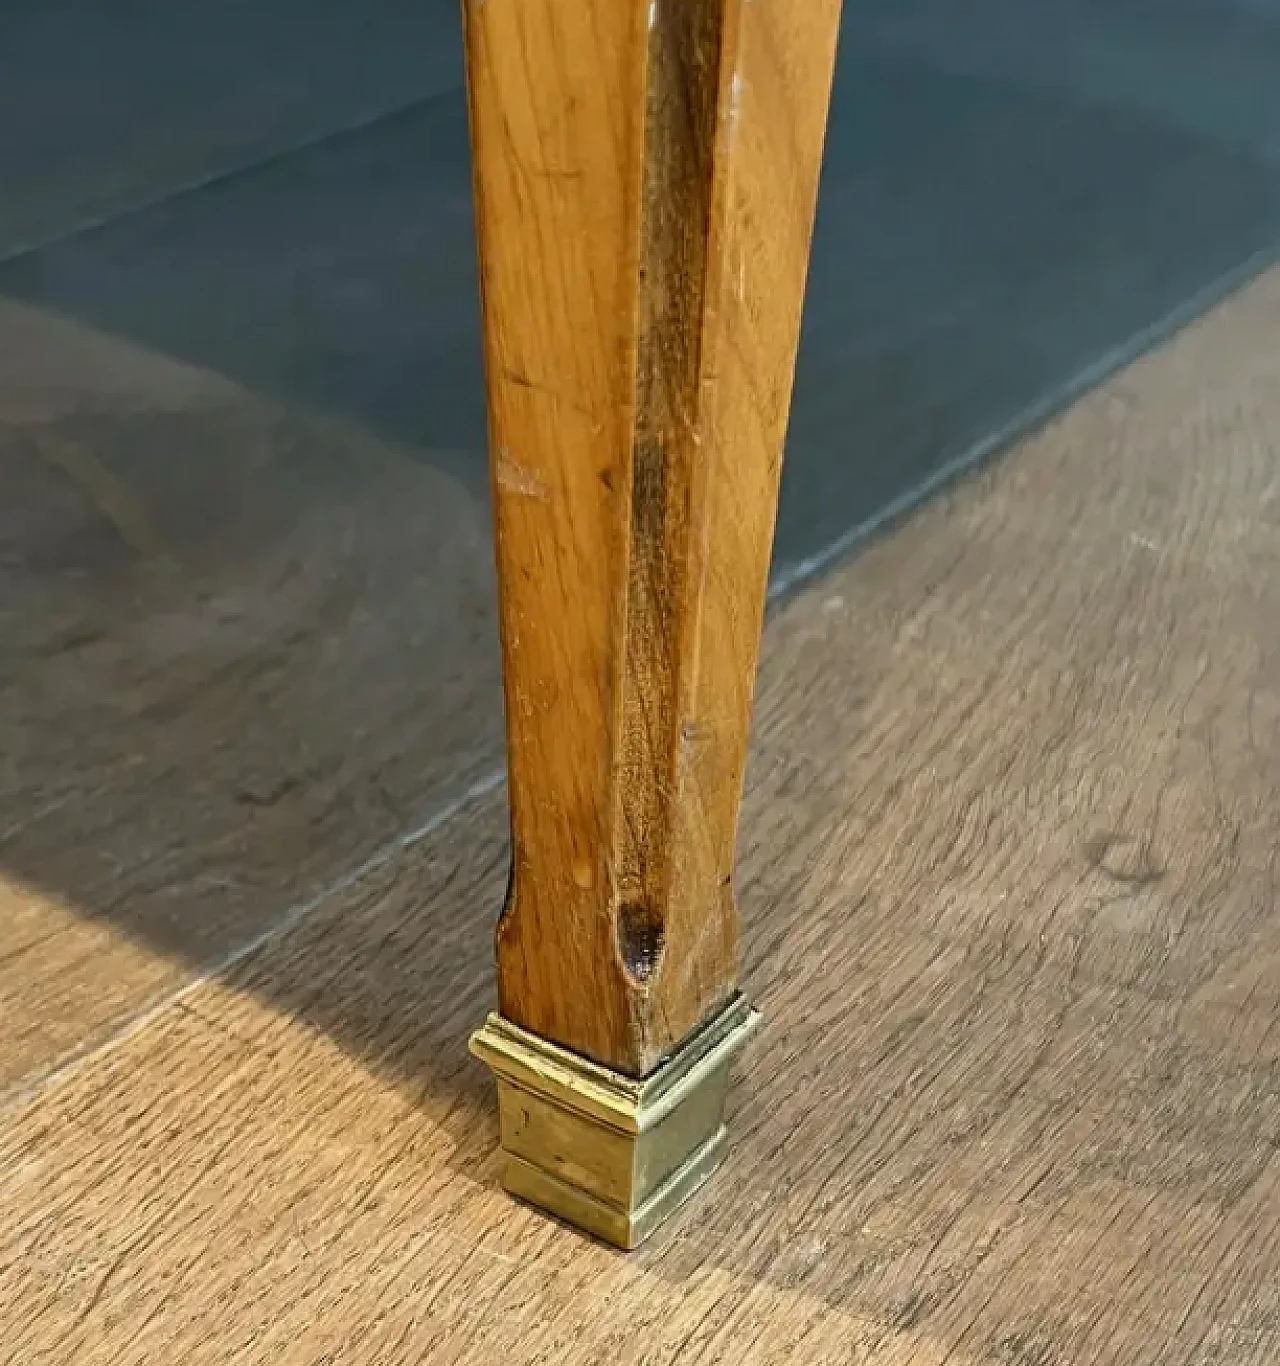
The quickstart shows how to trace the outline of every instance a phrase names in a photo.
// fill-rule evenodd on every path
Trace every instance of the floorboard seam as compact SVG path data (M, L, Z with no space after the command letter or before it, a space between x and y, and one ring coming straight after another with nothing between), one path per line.
M505 769L495 770L474 781L459 795L435 810L426 820L377 847L371 854L305 899L298 902L256 934L215 961L203 967L173 990L165 992L117 1025L110 1033L68 1054L50 1068L23 1079L0 1096L0 1118L21 1107L81 1067L116 1048L170 1008L291 932L325 904L447 825L456 816L505 783Z
M346 137L356 135L425 107L437 100L459 94L461 88L455 85L381 109L320 133L291 142L248 161L236 163L177 185L118 209L85 219L49 237L18 244L0 253L0 270L26 258L92 234L173 202L232 181Z

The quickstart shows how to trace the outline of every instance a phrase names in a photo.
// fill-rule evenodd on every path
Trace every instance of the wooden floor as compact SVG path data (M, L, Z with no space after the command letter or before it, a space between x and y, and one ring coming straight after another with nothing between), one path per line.
M491 1002L490 931L506 876L504 795L483 780L498 750L492 714L490 615L470 635L451 608L415 646L413 620L431 616L430 564L449 565L484 600L482 513L429 473L329 429L314 509L283 532L245 498L298 449L300 419L137 353L96 353L103 391L90 413L58 409L59 380L0 382L7 448L27 452L0 504L7 693L0 858L6 929L0 971L6 1099L0 1114L0 1360L15 1363L496 1363L865 1363L869 1366L1273 1366L1280 1358L1280 915L1276 903L1280 774L1280 274L1271 274L1088 398L1010 455L779 608L768 627L740 864L747 986L768 1017L733 1091L733 1154L711 1192L633 1256L611 1253L512 1204L498 1190L493 1096L464 1042ZM248 465L219 473L181 522L181 484L135 452L191 448L219 420ZM91 504L107 522L95 574L35 552ZM13 313L2 320L32 367L47 321ZM340 493L352 511L339 536L324 509Z
M45 314L4 302L0 304L0 987L0 1095L103 1039L196 969L208 969L317 894L383 843L428 821L500 765L502 725L487 509L457 483L360 430L273 405L224 380Z

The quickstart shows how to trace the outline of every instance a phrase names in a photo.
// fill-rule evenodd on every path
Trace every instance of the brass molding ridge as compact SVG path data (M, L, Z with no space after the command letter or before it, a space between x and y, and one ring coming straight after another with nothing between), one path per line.
M502 1147L506 1155L505 1187L510 1193L603 1240L626 1249L634 1247L708 1179L722 1160L725 1144L724 1110L731 1061L759 1024L761 1016L738 995L647 1078L630 1078L541 1039L493 1013L471 1039L470 1051L488 1065L497 1079Z

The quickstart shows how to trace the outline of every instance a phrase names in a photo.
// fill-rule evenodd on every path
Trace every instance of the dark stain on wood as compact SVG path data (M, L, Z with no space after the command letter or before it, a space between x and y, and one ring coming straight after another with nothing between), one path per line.
M636 426L632 462L630 562L628 578L622 714L620 719L618 808L615 832L619 948L629 975L639 985L657 973L664 936L663 919L672 874L670 829L681 733L681 670L690 663L682 617L688 614L690 541L695 521L695 482L700 440L698 401L723 44L724 6L692 0L669 0L655 5L649 37L640 275Z

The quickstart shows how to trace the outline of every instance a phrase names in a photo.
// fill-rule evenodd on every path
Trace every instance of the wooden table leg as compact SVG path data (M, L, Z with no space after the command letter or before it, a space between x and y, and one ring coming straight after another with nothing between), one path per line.
M630 1247L707 1175L720 1157L727 1061L755 1019L738 994L733 854L776 501L838 24L839 0L466 0L466 37L486 349L514 847L511 889L497 937L500 1008L472 1043L498 1076L508 1189L609 1240Z

